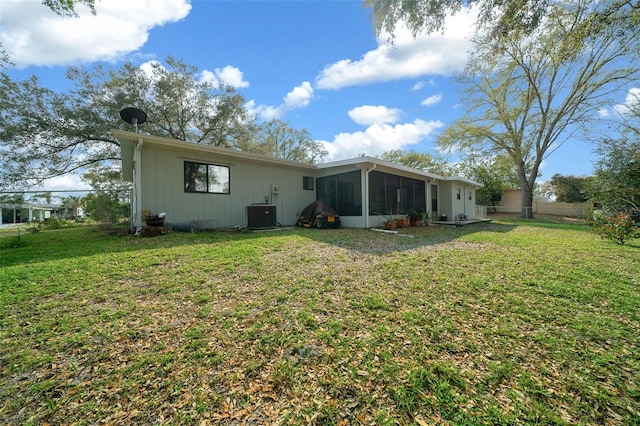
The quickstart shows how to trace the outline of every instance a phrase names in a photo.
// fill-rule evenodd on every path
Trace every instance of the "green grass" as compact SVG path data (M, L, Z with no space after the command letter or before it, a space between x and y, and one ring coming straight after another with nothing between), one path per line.
M640 239L622 246L602 240L582 226L535 222L502 221L460 228L432 227L402 229L413 238L352 229L330 230L301 229L259 233L173 233L152 238L110 235L90 226L20 235L20 246L7 243L15 234L0 234L0 423L5 424L336 424L463 424L640 424Z

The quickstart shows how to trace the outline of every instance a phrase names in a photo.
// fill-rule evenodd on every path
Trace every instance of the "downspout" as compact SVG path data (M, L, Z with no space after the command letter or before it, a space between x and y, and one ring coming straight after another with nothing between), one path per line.
M365 198L365 207L364 211L365 219L365 229L370 228L370 218L369 211L370 205L369 192L369 173L376 169L377 164L373 164L373 167L370 169L366 169L365 180L365 190L364 194Z
M141 200L142 196L141 167L141 154L143 143L143 139L139 137L134 151L133 166L133 186L132 209L133 213L132 230L136 235L142 230L142 211Z
M467 193L467 187L465 186L463 186L463 215L467 215L466 207Z

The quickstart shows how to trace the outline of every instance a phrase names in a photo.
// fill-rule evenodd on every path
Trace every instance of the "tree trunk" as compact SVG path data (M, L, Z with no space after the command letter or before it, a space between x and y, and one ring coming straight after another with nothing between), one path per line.
M533 204L533 191L532 187L528 185L521 185L521 213L520 217L523 219L532 219L534 218L532 206Z

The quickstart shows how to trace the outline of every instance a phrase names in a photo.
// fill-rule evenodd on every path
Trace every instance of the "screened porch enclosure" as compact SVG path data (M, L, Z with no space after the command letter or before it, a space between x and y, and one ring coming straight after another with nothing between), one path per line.
M424 181L377 171L371 171L369 178L369 215L388 214L393 213L397 214L401 213L405 214L412 210L424 213L426 208L426 200L425 183Z
M369 186L368 190L369 202L369 216L393 213L407 213L412 210L425 213L426 209L426 186L425 181L372 170L369 174ZM342 216L363 216L362 172L359 170L322 177L317 179L317 200L329 205Z
M317 179L317 200L330 206L342 216L362 216L362 203L363 199L362 194L361 173L360 169L355 171L347 172L320 178Z

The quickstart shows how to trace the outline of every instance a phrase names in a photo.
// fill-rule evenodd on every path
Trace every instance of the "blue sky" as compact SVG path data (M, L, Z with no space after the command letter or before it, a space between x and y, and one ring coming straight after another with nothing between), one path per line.
M47 88L65 90L71 87L63 76L69 65L88 65L102 61L117 66L125 60L144 66L150 61L163 61L169 54L199 68L203 79L218 79L234 85L247 99L247 107L263 119L280 118L296 129L306 128L314 139L325 143L332 160L352 158L362 153L374 156L392 149L403 149L434 153L437 134L463 113L452 75L464 67L474 18L472 10L449 19L446 32L413 38L405 31L399 30L394 46L390 46L385 35L376 38L367 9L358 1L326 1L96 0L97 17L80 7L80 18L59 18L37 0L1 0L0 5L0 39L16 66L8 71L11 78L22 79L36 73ZM555 174L590 175L593 170L593 144L576 141L561 146L543 165L543 181ZM77 177L68 176L48 182L47 189L70 189L83 187Z

